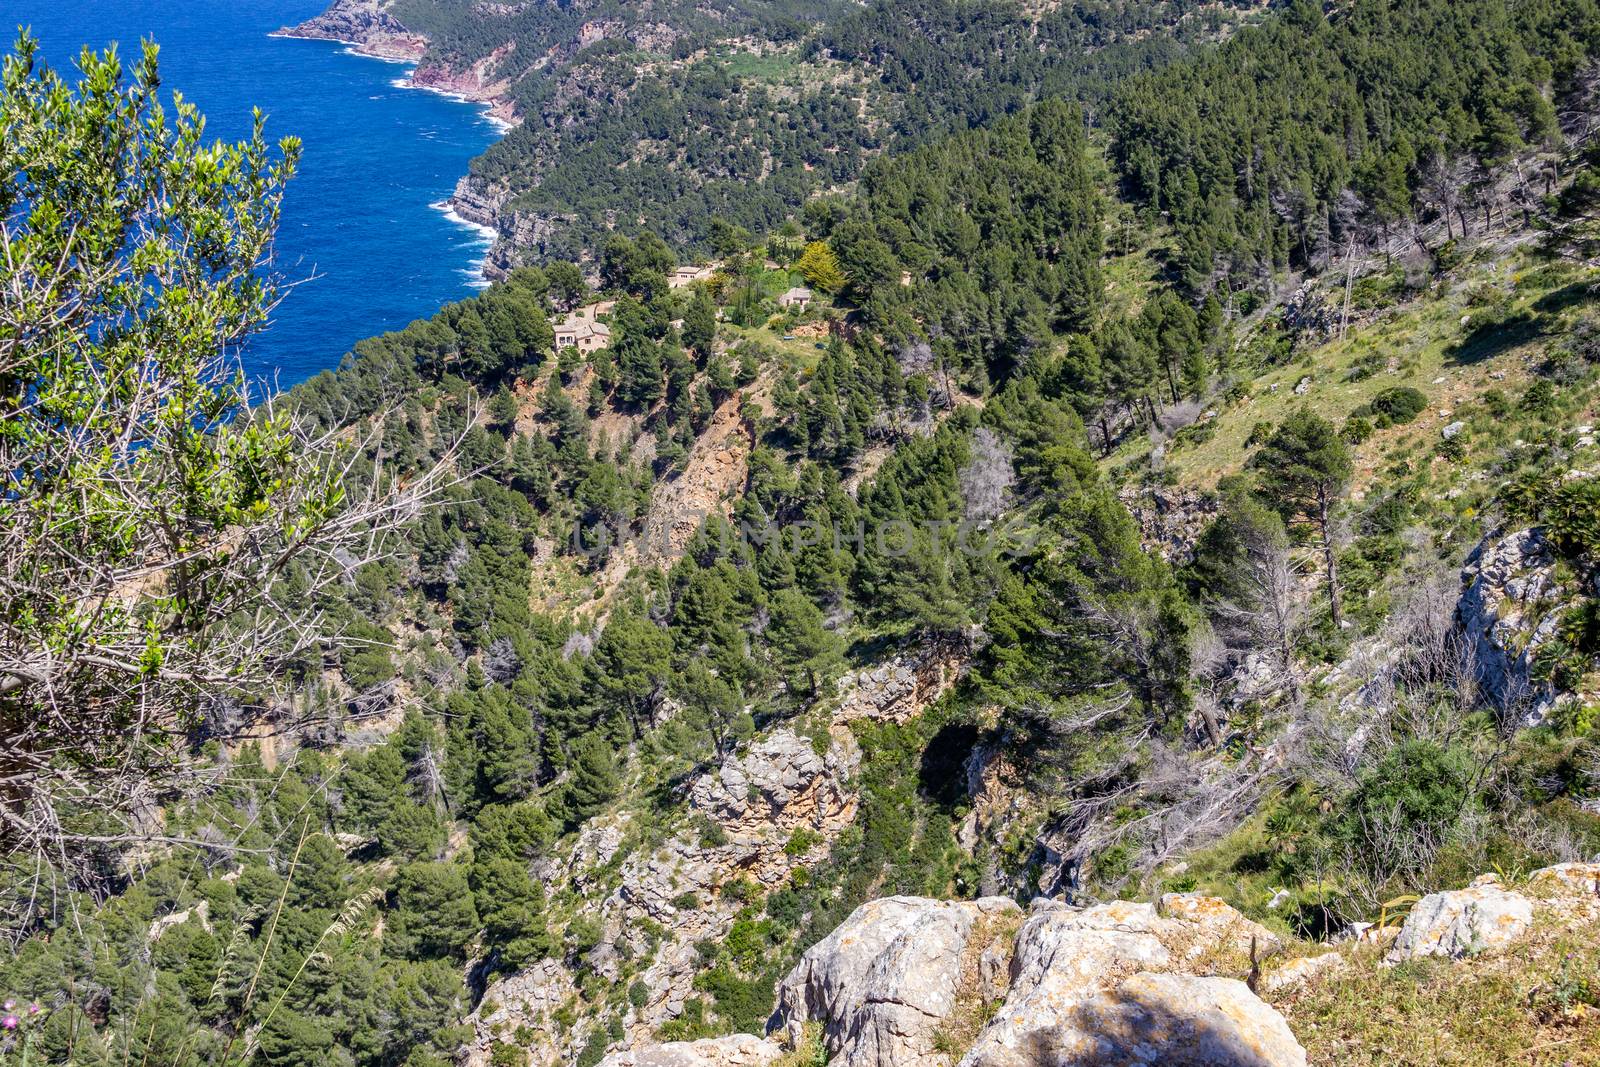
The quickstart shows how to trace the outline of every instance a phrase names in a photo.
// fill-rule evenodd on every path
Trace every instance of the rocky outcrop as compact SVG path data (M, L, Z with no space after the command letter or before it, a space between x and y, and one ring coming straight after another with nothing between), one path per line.
M832 720L838 725L860 719L901 724L919 714L939 698L964 676L970 664L970 656L959 648L933 644L923 644L895 655L886 662L848 674L840 683L840 701Z
M805 1022L819 1022L834 1064L849 1067L949 1064L952 1044L968 1046L959 1067L1034 1067L1039 1064L1189 1064L1298 1067L1306 1058L1283 1019L1237 979L1171 972L1216 966L1216 954L1272 936L1217 899L1189 893L1165 897L1161 906L1120 901L1084 908L1037 900L1008 953L1005 932L1020 914L1005 897L955 903L902 897L874 901L857 909L832 935L809 950L780 988L776 1024L796 1038ZM955 1041L970 1018L982 1024L966 1041Z
M298 25L279 30L276 35L342 42L365 54L387 59L416 60L425 52L428 42L425 37L408 29L392 12L393 0L335 0L325 12Z
M1492 876L1484 876L1466 889L1429 894L1413 906L1386 958L1391 963L1428 956L1442 956L1454 959L1506 946L1521 937L1530 927L1533 915L1531 901L1519 893L1508 891Z
M715 770L697 779L690 793L690 805L732 833L759 833L770 827L783 832L804 826L817 830L838 819L852 802L843 784L853 775L859 757L852 746L838 738L820 753L811 740L784 728L752 746L744 756L730 756Z
M489 113L504 123L514 124L518 118L511 94L511 83L497 75L503 63L515 50L515 42L509 42L463 69L457 69L443 63L423 63L416 68L410 79L415 86L489 105Z
M937 1047L942 1028L956 1009L963 982L964 961L994 937L1021 910L1009 898L985 898L970 903L892 896L862 905L830 935L809 950L779 988L777 1014L796 1045L805 1022L820 1021L832 1062L844 1067L908 1067L949 1063L949 1056Z
M474 1028L475 1038L464 1051L465 1067L489 1067L496 1034L519 1034L519 1040L536 1062L549 1062L561 1053L563 1034L557 1019L557 1012L575 996L577 985L571 972L558 960L546 959L522 971L493 983L486 992L477 1010L466 1022Z
M1118 495L1138 525L1142 544L1147 551L1157 552L1170 563L1185 565L1192 561L1199 537L1218 513L1218 505L1214 496L1199 491L1163 488L1126 487Z
M632 1007L623 1044L652 1057L613 1062L639 1064L742 1064L747 1061L729 1058L743 1046L696 1043L649 1047L660 1025L683 1013L704 962L696 945L726 936L744 902L747 887L766 893L783 885L795 867L823 861L834 838L855 817L857 798L851 786L861 756L848 732L840 731L822 747L788 729L780 729L695 779L687 793L695 824L648 850L625 852L633 828L625 817L592 822L575 839L569 860L550 862L536 874L544 881L571 885L587 900L582 913L600 930L600 941L586 954L583 966L608 981L620 980L625 966L633 966L648 995ZM466 1067L487 1067L498 1035L521 1034L518 1044L539 1064L573 1056L589 1039L597 1020L581 1012L577 1025L562 1029L555 1022L556 1010L582 1000L577 974L562 960L547 959L489 987L474 1018L476 1036L465 1057Z
M1537 725L1550 710L1555 695L1547 685L1532 678L1530 669L1538 649L1556 632L1562 614L1573 594L1556 577L1556 554L1541 528L1535 528L1486 537L1469 556L1462 572L1462 590L1457 607L1457 623L1468 645L1484 692L1500 707L1518 711L1527 725Z
M781 1059L785 1051L777 1043L747 1035L734 1035L720 1038L646 1046L609 1055L601 1061L599 1067L764 1067Z

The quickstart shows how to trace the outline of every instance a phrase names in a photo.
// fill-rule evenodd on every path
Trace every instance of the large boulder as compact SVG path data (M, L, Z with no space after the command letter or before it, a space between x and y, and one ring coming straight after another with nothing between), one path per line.
M1118 902L1082 909L1040 900L1018 934L1010 970L1011 980L1009 996L961 1062L961 1067L1025 1067L1040 1062L1042 1051L1057 1047L1063 1034L1071 1028L1070 1015L1077 1006L1094 995L1107 978L1148 967L1167 965L1171 955L1154 932L1164 924L1151 905Z
M1277 934L1248 918L1218 897L1195 893L1167 893L1160 898L1159 911L1163 917L1183 925L1178 936L1187 944L1178 945L1169 940L1167 946L1190 960L1209 956L1228 955L1248 958L1253 950L1259 955L1282 944Z
M599 1067L765 1067L776 1062L784 1055L784 1049L775 1042L744 1034L689 1042L677 1042L642 1047L610 1054L601 1061Z
M1030 1063L1099 1067L1306 1067L1306 1054L1281 1016L1236 979L1141 972L1119 983L1116 988L1091 999L1072 1013L1071 1026L1061 1033L1062 1042Z
M1494 880L1481 880L1465 889L1428 894L1413 906L1386 958L1391 963L1427 956L1443 956L1454 959L1507 945L1521 937L1532 923L1532 904L1525 896L1505 889Z
M960 1067L1038 1067L1042 1065L1205 1064L1215 1067L1300 1067L1306 1058L1281 1017L1236 980L1149 973L1188 957L1193 946L1231 947L1255 925L1212 898L1176 896L1161 902L1173 915L1163 916L1150 904L1119 901L1082 909L1040 900L1017 935L1009 995L961 1061Z
M1042 1013L1032 1028L991 1024L959 1067L1257 1067L1305 1067L1307 1056L1281 1016L1236 979L1142 972L1121 979L1113 987ZM999 1040L995 1031L1008 1028L1009 1040ZM1002 1014L1012 1014L1009 1002Z
M786 1027L796 1044L805 1022L820 1022L825 1042L835 1067L923 1067L949 1061L937 1048L941 1027L956 1009L966 969L976 972L983 945L1021 912L1008 898L985 898L967 903L892 896L863 904L826 938L807 951L779 988L776 1020Z

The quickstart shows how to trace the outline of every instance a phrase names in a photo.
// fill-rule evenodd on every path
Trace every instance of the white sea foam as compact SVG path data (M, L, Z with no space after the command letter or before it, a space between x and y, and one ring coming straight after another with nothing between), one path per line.
M348 46L341 50L343 54L372 59L394 65L411 65L415 60L400 57L380 55L362 51L354 46Z
M483 254L470 261L467 268L459 269L458 273L469 280L469 286L475 289L488 289L491 283L484 275L489 253L498 232L492 227L482 225L465 218L455 211L447 199L430 204L431 208L439 212L450 222L475 234L472 244L482 250Z
M503 134L514 128L514 124L507 121L494 114L494 105L453 91L434 86L417 84L411 77L392 79L390 84L397 89L424 91L438 95L454 102L473 105L479 108L481 119L489 125L498 133Z
M478 223L461 216L454 208L449 200L443 200L430 204L431 208L442 213L447 220L463 228L473 230L478 238L477 242L487 246L492 244L498 235L498 231L493 227Z

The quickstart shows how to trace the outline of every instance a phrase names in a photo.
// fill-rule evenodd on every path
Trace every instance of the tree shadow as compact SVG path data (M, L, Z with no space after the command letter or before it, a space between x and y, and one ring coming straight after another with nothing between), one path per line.
M1600 301L1600 286L1590 280L1570 283L1539 298L1533 305L1536 310L1544 314L1556 314L1571 308L1594 302Z
M1545 322L1544 317L1529 311L1523 311L1502 319L1496 318L1472 326L1466 336L1450 348L1447 355L1451 361L1459 365L1472 365L1494 357L1534 340L1543 335Z
M944 726L935 733L922 752L918 773L918 789L922 796L948 810L967 798L966 763L979 739L979 731L974 725L963 723L952 723Z
M1204 1004L1204 997L1196 997L1191 1010L1175 1012L1173 1003L1124 984L1115 990L1101 995L1066 1012L1058 1028L1031 1032L1019 1043L1017 1061L1041 1067L1147 1067L1156 1063L1164 1067L1276 1067L1280 1061L1251 1039L1256 1036L1234 1023L1223 1004Z

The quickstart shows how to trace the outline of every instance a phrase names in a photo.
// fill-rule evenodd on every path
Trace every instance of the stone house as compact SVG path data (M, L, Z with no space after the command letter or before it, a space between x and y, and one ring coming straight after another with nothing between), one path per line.
M813 299L813 294L810 289L803 287L795 287L778 296L778 304L784 308L796 308L803 311Z

